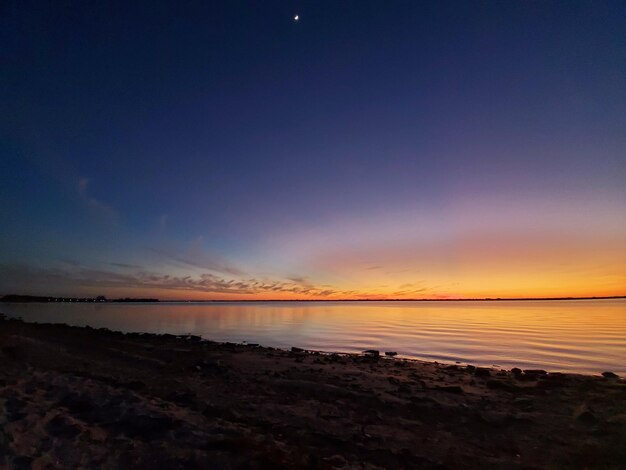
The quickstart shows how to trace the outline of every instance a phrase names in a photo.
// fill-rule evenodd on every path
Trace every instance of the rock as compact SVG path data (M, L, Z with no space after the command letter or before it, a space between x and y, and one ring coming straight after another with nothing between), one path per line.
M619 376L618 375L614 373L609 371L606 371L602 373L602 377L614 379L615 378L619 378Z
M363 351L363 353L365 356L374 357L378 357L380 356L380 352L377 350L373 350L373 349L371 350L367 350Z
M394 351L387 351L386 350L385 355L391 357L397 356L398 353Z
M4 406L6 411L6 415L9 422L17 421L23 419L27 414L22 411L26 404L24 401L13 397L9 397L6 401Z
M140 381L136 380L127 383L126 386L131 390L138 391L146 389L146 384Z
M490 369L486 368L479 367L474 371L474 375L478 377L490 377L491 375Z
M547 380L557 382L566 382L569 380L567 375L563 373L555 372L551 372L544 378Z
M211 435L207 437L204 447L205 450L212 451L232 452L234 453L241 449L245 445L247 444L243 437L236 437L226 436L223 434L216 433Z
M533 407L533 402L531 399L523 397L519 397L521 398L516 398L513 403L516 407L524 411L528 411L532 409Z
M533 375L547 375L547 371L539 369L525 369L524 372L524 374Z
M327 463L333 467L338 468L343 468L346 464L347 463L344 457L340 455L334 455L325 459Z
M511 371L512 374L517 377L521 375L522 375L522 370L520 368L514 367L516 368L512 368Z
M18 350L17 346L12 345L1 347L1 351L3 354L5 356L12 359L17 359L18 354Z
M8 449L11 442L12 442L13 438L12 434L4 429L0 429L0 449ZM4 468L3 466L4 462L2 458L4 454L0 452L0 468Z
M607 419L607 423L614 424L621 424L626 425L626 412L622 414L615 415Z
M486 382L487 387L491 389L498 390L499 390L515 391L519 389L513 383L509 381L497 380L490 380Z
M607 388L614 391L619 392L626 394L626 382L624 381L617 381L606 385Z
M524 373L522 374L515 377L515 378L520 381L527 381L525 382L531 381L535 381L539 379L539 377L537 374L529 373Z
M80 433L80 429L76 425L71 423L64 417L59 415L54 418L50 420L47 424L45 428L48 433L54 437L58 438L69 439L73 438Z
M193 368L198 371L201 371L205 373L222 373L226 372L227 368L219 359L212 361L204 360L197 362Z
M152 440L161 438L170 430L174 427L174 422L170 417L163 415L153 415L141 414L134 411L129 411L118 423L119 429L122 433L132 438L138 438L146 440Z
M464 393L464 391L461 386L456 385L452 385L454 386L440 386L436 387L436 389L442 391L450 393L460 394Z
M23 455L19 456L17 456L13 458L13 468L20 469L26 469L31 468L32 463L34 459L31 457Z
M488 424L491 426L499 428L505 427L511 424L517 420L515 416L509 413L489 410L485 410L483 411L476 411L473 417L476 421Z
M566 386L568 379L564 374L555 373L551 373L546 376L542 376L543 381L539 382L538 387L545 388L556 388Z
M182 406L187 406L192 405L195 401L195 395L189 391L185 391L179 390L170 393L167 397L168 400Z
M6 400L5 404L5 408L7 412L11 413L19 411L25 406L25 402L22 400L14 397L10 397Z
M67 408L69 412L75 415L83 416L84 414L88 413L94 409L95 405L87 394L70 393L59 401L57 405L63 407Z
M211 418L219 418L231 421L237 418L237 416L234 411L229 408L217 406L218 405L208 404L201 413L206 417Z
M596 423L597 419L595 415L586 405L582 405L575 411L574 416L577 420L583 423L587 424L591 424Z
M422 421L440 418L442 413L447 411L443 409L442 405L432 398L419 398L413 397L409 398L410 402L406 408L408 417Z

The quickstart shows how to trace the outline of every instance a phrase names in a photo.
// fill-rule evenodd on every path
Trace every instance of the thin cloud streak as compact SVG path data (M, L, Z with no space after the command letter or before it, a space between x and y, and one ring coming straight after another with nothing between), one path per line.
M94 216L111 223L117 223L121 214L117 211L113 206L93 197L88 194L88 190L90 183L90 179L85 177L79 177L77 184L77 191L90 211Z
M127 269L143 269L143 267L139 265L130 264L122 263L112 262L108 264L115 267L117 267Z
M172 250L157 248L152 248L151 251L159 255L169 262L174 262L184 267L191 267L236 276L246 275L243 271L214 256L203 251L196 250L185 252L179 252Z
M219 256L205 250L203 246L204 240L202 236L199 236L185 246L176 246L168 245L151 248L151 251L164 259L168 263L173 263L186 268L192 267L237 277L247 276L245 272Z
M267 280L252 278L241 280L224 278L207 272L196 276L173 276L150 271L118 272L81 266L67 267L38 267L22 264L0 265L0 289L7 291L21 285L40 286L42 290L51 285L67 288L74 286L91 287L95 290L110 288L126 288L144 290L154 289L212 294L237 294L254 296L272 294L288 294L312 297L346 296L354 294L353 292L326 288L307 283L300 283L293 281Z

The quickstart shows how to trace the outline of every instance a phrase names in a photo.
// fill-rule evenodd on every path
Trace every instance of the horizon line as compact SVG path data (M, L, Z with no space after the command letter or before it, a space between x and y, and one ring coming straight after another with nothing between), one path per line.
M462 301L516 301L583 300L595 300L626 299L626 294L611 296L585 296L575 297L571 296L549 297L488 297L466 298L377 298L373 299L353 298L327 299L200 299L196 300L190 299L168 299L133 297L105 298L105 302L120 301L171 302L223 303L248 302L439 302ZM6 294L0 297L0 302L4 302L6 297L17 297L39 299L43 302L47 299L67 299L94 300L99 296L91 297L57 296L10 294Z
M519 301L546 300L587 300L618 299L626 299L626 293L625 295L607 296L560 297L515 297L509 298L501 297L467 298L411 298L407 299L399 298L367 299L351 298L329 299L243 299L239 300L229 299L212 299L202 300L180 299L158 299L159 302L382 302L386 301L401 302L413 302L422 301L427 302L439 301L443 302L448 301L510 301L515 300Z

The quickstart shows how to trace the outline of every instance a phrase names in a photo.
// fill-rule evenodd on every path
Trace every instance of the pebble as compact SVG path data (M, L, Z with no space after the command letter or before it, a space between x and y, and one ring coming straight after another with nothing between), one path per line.
M362 352L364 355L372 357L378 357L380 356L380 352L377 350L366 350Z
M575 411L574 417L579 421L587 424L591 424L597 421L595 414L589 409L587 405L582 405Z
M602 376L606 378L619 378L619 376L618 375L614 373L609 371L606 371L602 373Z

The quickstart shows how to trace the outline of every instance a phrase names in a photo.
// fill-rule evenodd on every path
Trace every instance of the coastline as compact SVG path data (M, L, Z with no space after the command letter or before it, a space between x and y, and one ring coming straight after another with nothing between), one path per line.
M114 332L102 329L31 323L0 317L0 454L0 466L46 468L92 466L104 467L171 468L212 465L217 468L453 468L520 467L617 468L626 464L626 383L625 379L534 371L512 371L393 358L272 348L250 345L204 341L198 337Z
M557 297L491 297L469 298L362 298L310 299L306 298L300 299L221 299L204 300L176 299L142 298L123 298L109 299L92 297L88 298L45 296L37 296L8 294L0 297L0 303L54 303L58 302L90 303L100 302L109 303L265 303L296 302L329 303L334 302L496 302L519 301L554 301L617 300L626 299L626 295L601 296Z

